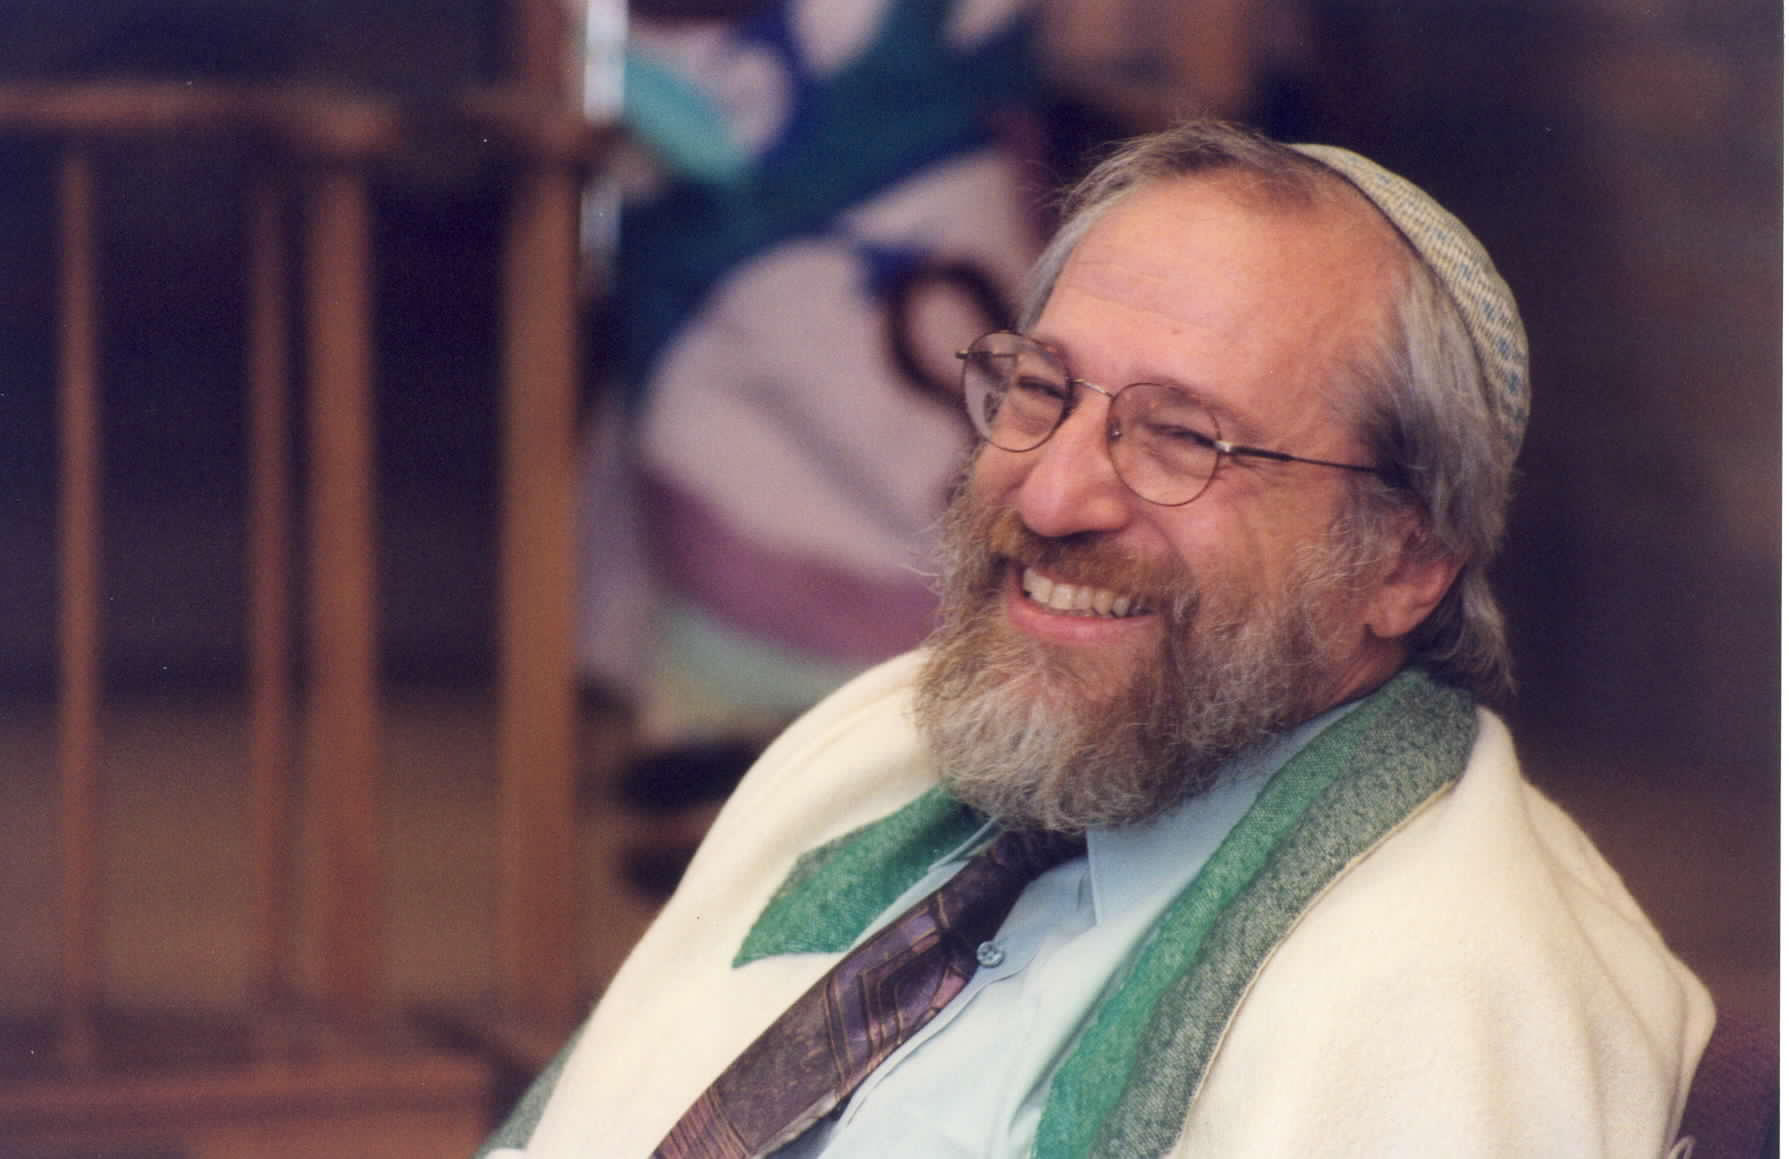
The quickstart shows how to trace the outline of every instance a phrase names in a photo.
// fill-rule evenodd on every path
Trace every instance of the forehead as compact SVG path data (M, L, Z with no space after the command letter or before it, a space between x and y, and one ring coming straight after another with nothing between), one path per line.
M1340 192L1293 204L1273 201L1237 176L1221 175L1168 179L1135 190L1097 221L1069 257L1038 323L1039 336L1060 346L1087 377L1174 377L1248 413L1262 388L1305 394L1334 379L1336 367L1379 329L1402 263L1397 235L1356 195Z

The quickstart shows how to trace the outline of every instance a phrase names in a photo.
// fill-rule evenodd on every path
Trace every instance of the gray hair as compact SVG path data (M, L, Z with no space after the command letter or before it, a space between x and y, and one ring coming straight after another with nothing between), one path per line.
M1031 271L1019 320L1021 330L1034 327L1071 253L1097 221L1135 190L1165 179L1219 173L1244 179L1247 191L1275 205L1301 209L1338 199L1374 204L1405 241L1405 276L1376 333L1367 335L1343 371L1348 387L1340 400L1377 462L1395 470L1397 483L1357 474L1341 522L1358 544L1417 551L1424 558L1462 560L1461 573L1442 601L1406 640L1413 658L1440 678L1494 701L1514 690L1503 616L1490 586L1488 570L1502 542L1520 432L1494 411L1495 389L1454 290L1410 242L1406 227L1379 201L1321 159L1330 149L1307 153L1221 121L1195 121L1126 142L1090 172L1066 197L1063 223ZM1407 546L1389 542L1399 513L1414 509L1421 519L1417 541ZM1525 345L1523 346L1522 414L1526 416Z

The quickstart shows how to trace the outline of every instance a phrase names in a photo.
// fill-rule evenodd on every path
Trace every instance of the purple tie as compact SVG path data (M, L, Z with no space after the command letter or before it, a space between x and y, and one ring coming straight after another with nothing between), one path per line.
M747 1047L690 1107L654 1152L654 1159L755 1159L790 1141L837 1106L898 1047L934 1017L962 990L975 970L977 947L995 934L1026 885L1047 870L1085 851L1084 838L1054 833L1007 831L972 859L955 876L853 949Z

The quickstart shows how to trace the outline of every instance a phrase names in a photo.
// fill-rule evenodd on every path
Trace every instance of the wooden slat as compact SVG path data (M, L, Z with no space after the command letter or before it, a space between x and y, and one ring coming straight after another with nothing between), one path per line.
M377 1156L381 1159L426 1159L470 1155L489 1128L492 1090L491 1068L477 1060L423 1045L370 1039L360 1045L323 1051L206 1059L202 1048L178 1063L108 1063L93 1071L13 1078L0 1084L0 1152L8 1156L180 1156L184 1159L310 1159L317 1156ZM211 1027L115 1026L101 1031L163 1039L173 1035L213 1046Z
M268 137L279 147L339 158L377 159L402 156L413 139L406 133L413 119L426 125L437 142L443 122L439 105L412 110L396 102L316 88L112 79L96 83L0 82L0 130L62 136L123 137L250 134ZM541 87L507 85L465 91L450 109L465 121L453 146L470 151L482 148L530 157L591 161L614 140L617 126L592 124L579 116L563 86L548 85L543 71ZM538 60L530 70L555 68L548 55L531 48Z
M125 1125L180 1124L198 1116L341 1113L421 1102L476 1103L488 1085L488 1076L477 1063L448 1053L417 1050L409 1054L342 1054L325 1060L263 1061L251 1067L196 1069L183 1074L132 1073L90 1082L75 1080L12 1083L0 1091L0 1112L9 1128L57 1119L95 1126L113 1121Z
M93 1016L101 997L103 900L100 885L102 825L98 783L100 686L101 436L99 419L97 258L95 220L95 166L90 154L72 145L63 153L58 190L60 214L60 499L59 503L60 629L59 712L63 1055L72 1064L79 1065L93 1057Z
M316 88L210 84L175 81L140 81L115 78L96 83L16 82L0 84L0 127L33 132L133 137L173 133L224 134L248 131L273 133L294 142L316 142L339 154L369 155L394 152L403 142L398 111L390 102Z
M556 106L567 107L573 103L576 90L573 70L577 46L574 41L581 28L573 17L573 7L562 0L516 0L510 7L513 42L515 46L514 73L522 89Z
M575 380L576 371L575 268L578 179L570 169L531 169L517 176L504 258L504 373L502 575L500 627L499 814L499 990L505 1007L526 1019L569 1020L577 1007L573 653L573 535Z
M316 808L322 951L321 999L328 1010L351 1024L368 1022L374 1015L382 924L379 911L377 773L378 754L371 382L370 208L364 175L342 165L320 168L311 189L308 275L311 475L310 538L309 767Z
M281 189L269 178L253 187L249 208L246 277L248 297L248 477L246 583L249 599L247 631L250 711L249 763L255 909L252 956L251 1001L264 1008L286 1002L293 994L292 934L297 921L294 900L295 801L291 673L292 663L290 571L292 482L287 437L289 421L287 281Z

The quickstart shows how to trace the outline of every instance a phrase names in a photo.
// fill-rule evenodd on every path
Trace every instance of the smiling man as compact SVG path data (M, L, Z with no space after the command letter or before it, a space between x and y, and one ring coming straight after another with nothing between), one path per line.
M1025 317L961 351L964 400L981 441L945 523L941 621L928 647L867 674L793 726L739 788L673 898L576 1039L486 1149L532 1156L1663 1156L1673 1145L1686 1087L1713 1021L1710 1002L1575 826L1522 778L1507 731L1479 702L1507 694L1509 662L1488 581L1528 407L1526 347L1513 299L1476 239L1416 188L1353 154L1318 146L1283 147L1226 125L1196 123L1130 143L1087 178L1039 267Z

